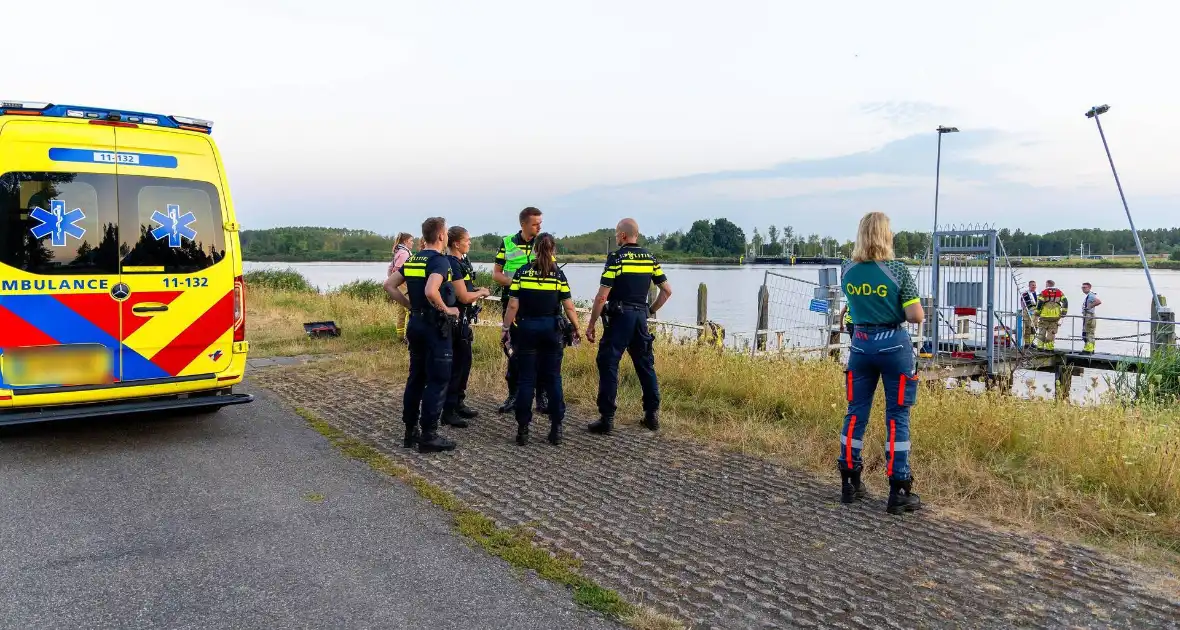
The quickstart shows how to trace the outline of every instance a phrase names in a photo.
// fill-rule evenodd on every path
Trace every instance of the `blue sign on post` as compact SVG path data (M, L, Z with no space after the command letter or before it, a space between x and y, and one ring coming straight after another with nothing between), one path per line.
M829 303L827 300L817 299L812 299L810 302L809 310L813 312L822 313L827 313L829 309Z

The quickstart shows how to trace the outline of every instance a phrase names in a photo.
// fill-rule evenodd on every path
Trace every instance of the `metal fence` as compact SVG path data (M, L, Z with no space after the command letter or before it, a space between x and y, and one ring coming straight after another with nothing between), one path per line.
M830 280L826 283L811 281L766 270L763 284L759 292L757 316L754 332L748 335L734 334L734 342L753 353L816 353L828 350L831 339L833 311L838 312L838 280ZM836 270L818 270L820 278L837 278Z

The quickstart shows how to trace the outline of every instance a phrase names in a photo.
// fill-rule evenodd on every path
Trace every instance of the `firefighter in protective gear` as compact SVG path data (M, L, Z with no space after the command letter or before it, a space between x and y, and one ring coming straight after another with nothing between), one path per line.
M502 287L505 297L516 272L534 260L533 247L535 240L541 231L543 216L541 211L534 207L527 207L520 212L519 217L520 231L514 235L505 237L496 255L493 270L493 280ZM504 352L508 360L506 376L508 392L507 397L498 409L499 414L513 412L518 390L519 359L504 346ZM548 414L548 403L546 391L537 387L536 394L537 411ZM509 333L509 344L515 347L516 342L513 336L517 328L514 323Z
M911 406L917 401L918 385L912 340L902 323L920 323L924 316L915 281L903 262L894 259L892 233L887 215L873 211L862 218L852 259L842 266L841 283L855 325L846 374L848 409L840 436L838 464L842 480L841 497L842 503L852 503L868 494L861 481L863 440L878 382L884 386L886 433L885 445L886 469L890 490L887 510L891 515L918 510L921 505L918 495L912 493L912 476L909 463L910 441L909 419Z
M1035 281L1029 281L1027 290L1021 293L1023 326L1023 346L1028 349L1036 346L1036 314L1038 298L1037 291L1037 285Z
M1098 297L1097 293L1093 291L1091 283L1086 282L1082 284L1082 290L1085 295L1082 306L1083 324L1083 336L1084 344L1083 354L1093 354L1095 350L1096 318L1095 308L1101 305L1102 301Z
M1053 280L1047 280L1045 289L1038 298L1036 313L1039 322L1040 348L1044 350L1055 350L1054 342L1060 323L1060 319L1068 315L1068 300L1060 289L1057 289Z

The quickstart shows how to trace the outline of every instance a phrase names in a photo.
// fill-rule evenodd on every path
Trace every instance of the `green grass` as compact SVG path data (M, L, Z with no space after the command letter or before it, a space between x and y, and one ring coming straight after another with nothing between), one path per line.
M387 295L383 287L383 283L375 280L356 280L340 286L333 290L332 293L347 296L357 300L368 302L384 302L388 300Z
M309 282L302 274L292 269L284 270L259 270L247 272L244 277L247 287L251 289L260 288L298 293L315 293L319 290Z
M638 628L655 627L652 620L661 618L627 602L615 591L602 587L579 573L580 563L575 558L554 554L535 543L533 534L525 529L500 527L490 518L465 506L458 498L389 458L373 447L348 436L307 409L297 408L296 412L346 456L362 461L375 470L408 483L420 496L449 513L458 532L492 555L501 558L516 568L533 570L541 577L571 589L574 601L582 606ZM672 629L677 624L661 626Z

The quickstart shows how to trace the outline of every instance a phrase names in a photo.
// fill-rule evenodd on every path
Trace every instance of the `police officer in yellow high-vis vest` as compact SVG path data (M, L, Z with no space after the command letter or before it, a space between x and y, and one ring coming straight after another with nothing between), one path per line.
M533 245L536 238L540 233L543 219L541 210L534 207L526 207L519 214L520 231L514 235L505 237L496 255L493 273L493 280L503 288L503 305L507 307L507 290L510 286L515 273L533 260ZM519 364L516 356L505 349L505 353L508 358L506 378L508 389L508 396L498 409L499 413L508 413L514 410L518 389ZM548 413L548 397L539 387L536 392L537 412ZM511 335L515 334L516 326L509 332L509 345L516 345Z

